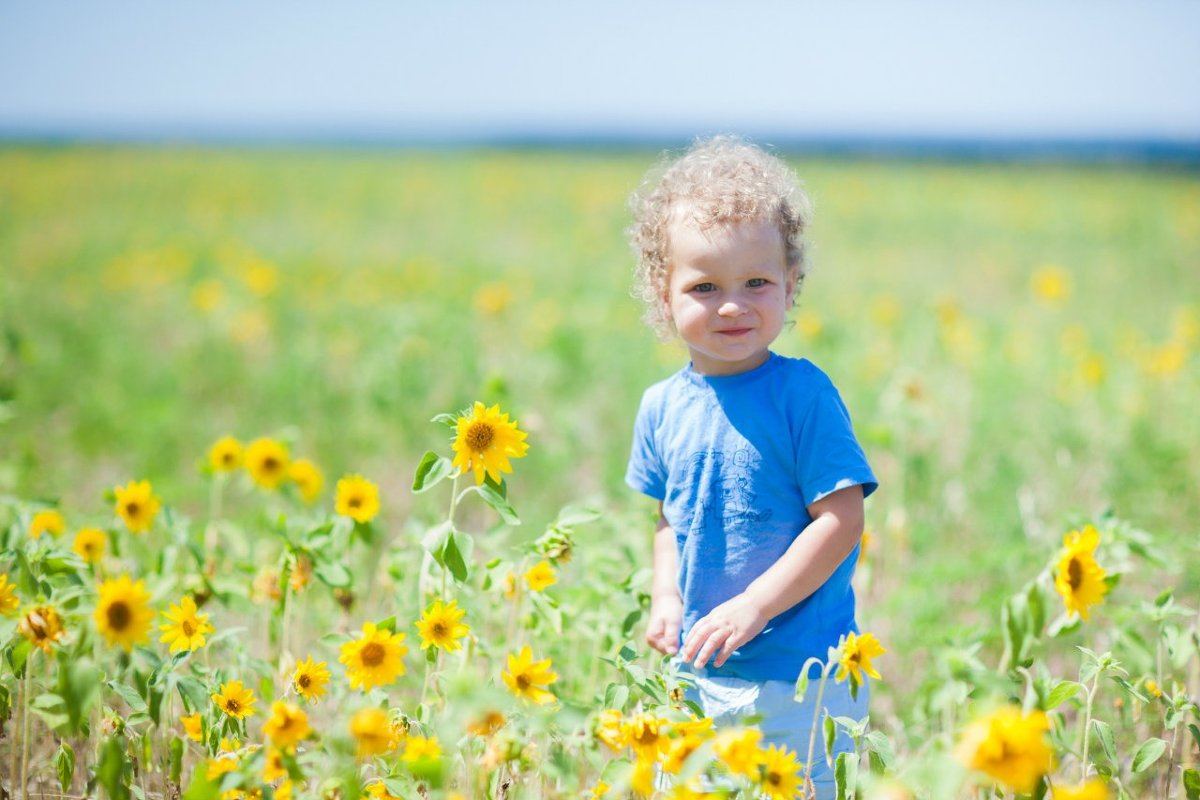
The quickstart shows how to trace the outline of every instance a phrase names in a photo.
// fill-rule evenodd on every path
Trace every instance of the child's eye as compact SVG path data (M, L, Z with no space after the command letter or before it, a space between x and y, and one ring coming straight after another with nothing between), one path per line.
M692 288L692 291L704 293L715 291L716 285L710 282L704 282L696 285Z
M752 278L747 281L747 286L753 288L757 288L768 285L768 280L763 278Z

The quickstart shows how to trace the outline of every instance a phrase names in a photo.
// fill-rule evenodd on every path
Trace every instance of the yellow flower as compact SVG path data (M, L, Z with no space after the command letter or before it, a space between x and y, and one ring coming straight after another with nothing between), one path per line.
M824 323L820 316L811 310L800 315L797 322L797 327L798 331L803 338L807 340L814 340L820 337L824 330Z
M800 775L802 765L798 763L796 754L783 746L771 746L762 752L761 774L757 785L770 800L792 800L800 794L802 782Z
M557 578L554 570L547 560L542 560L532 567L524 574L524 578L531 591L540 592L557 582Z
M470 416L459 416L456 425L456 436L453 443L455 454L453 465L461 472L473 471L476 484L483 483L485 473L498 483L503 479L500 473L511 473L510 458L522 458L527 452L526 433L519 430L515 421L509 421L508 414L501 414L498 404L486 409L483 403L476 401Z
M350 517L360 523L366 523L374 519L380 509L378 489L376 485L362 476L354 474L339 479L336 489L335 509L338 514Z
M1030 288L1037 297L1048 304L1055 305L1061 304L1069 294L1070 284L1068 275L1059 265L1047 264L1034 271L1030 281Z
M215 782L219 782L222 776L236 769L238 765L238 759L234 756L223 756L221 757L208 759L206 767L206 776L209 781Z
M306 738L312 731L306 713L295 705L279 700L272 702L271 715L263 725L262 732L278 748L286 750L292 748L300 741Z
M73 551L77 553L88 563L98 563L103 556L107 541L107 536L102 530L91 527L85 527L78 530L73 543Z
M220 473L232 472L241 466L243 455L243 450L241 442L232 436L224 436L212 445L208 454L209 465L213 472Z
M623 722L621 712L614 709L603 709L600 714L594 728L594 735L603 742L611 749L615 751L619 750L625 746L622 731Z
M646 713L640 713L629 718L622 724L621 733L623 742L633 748L638 757L652 761L656 760L659 753L665 749L668 740L664 728L666 721L652 714Z
M149 606L150 595L141 579L134 583L127 574L116 579L105 581L99 586L99 597L94 615L97 627L110 645L119 645L130 652L134 644L148 640L149 629L155 614Z
M760 729L750 727L725 729L717 733L714 739L713 752L730 774L754 778L758 776L758 766L761 762L763 752L760 747L762 736Z
M655 794L656 766L654 760L639 759L635 760L634 766L629 778L631 790L644 797L651 797Z
M185 595L179 605L171 605L170 611L162 613L171 623L159 625L161 631L167 632L158 641L169 643L169 651L174 652L197 649L205 644L205 636L216 630L208 621L208 615L197 613L198 609L191 595Z
M380 708L373 707L360 710L353 715L350 722L350 731L357 744L357 756L361 758L387 753L396 746L395 738L386 712Z
M255 713L254 705L256 701L253 691L243 685L240 680L230 680L220 686L220 693L211 696L215 704L226 714L237 719L242 719Z
M451 653L461 648L459 640L470 634L470 628L461 622L466 611L457 606L456 601L452 600L446 605L439 600L435 600L433 604L425 610L421 618L416 624L421 641L421 649L424 650L432 646L440 648Z
M284 779L274 791L274 796L275 800L292 800L294 787L291 779ZM298 788L302 789L306 786L302 782Z
M288 469L288 477L296 486L304 502L311 504L319 498L324 485L324 475L314 462L308 459L299 459L291 463Z
M442 753L437 737L408 736L405 742L405 746L402 758L406 763L413 763L428 760L436 760L440 758Z
M1052 800L1107 800L1109 794L1103 781L1097 778L1089 779L1085 784L1072 787L1055 787L1051 793Z
M872 633L858 635L851 631L843 644L839 667L835 676L836 681L844 681L848 675L853 675L854 682L860 685L863 681L863 672L875 679L881 679L880 675L871 665L871 658L887 652Z
M288 580L289 585L293 591L297 593L301 592L308 587L313 576L313 566L312 559L303 554L297 554L291 569Z
M508 670L502 673L503 680L513 694L523 699L540 705L554 702L557 698L544 688L557 680L557 674L550 670L552 660L546 659L534 662L531 649L527 644L517 654L510 653L507 658Z
M1050 722L1042 711L1035 711L1027 715L1016 706L1007 706L974 721L965 730L956 750L957 757L969 768L981 771L997 781L1018 792L1031 794L1046 773L1053 769L1053 756L1045 737Z
M1084 620L1088 619L1090 607L1101 602L1108 589L1104 579L1106 574L1096 561L1094 555L1099 543L1099 533L1092 525L1086 525L1082 531L1070 531L1064 538L1064 549L1057 566L1055 581L1055 587L1063 599L1068 613L1078 613Z
M403 644L405 633L391 633L369 621L363 624L362 637L343 644L340 650L339 662L346 665L351 688L361 688L365 692L376 686L388 684L404 673L405 669L402 659L409 649Z
M11 616L15 615L19 607L20 601L16 594L16 588L15 584L9 583L8 575L0 572L0 614L7 616Z
M277 440L265 437L261 437L250 443L245 450L244 465L254 482L260 487L271 490L278 488L287 475L289 456L288 448Z
M598 780L596 784L593 788L590 796L595 800L604 797L609 790L610 786L602 780Z
M35 646L49 654L52 644L62 637L65 633L61 618L53 607L48 605L32 607L24 615L18 625L18 631Z
M330 679L330 674L324 661L314 663L311 655L306 661L298 663L292 677L292 682L295 689L302 697L310 703L314 703L320 700L327 692L326 685Z
M376 780L365 787L365 793L376 800L402 800L402 798L392 795L388 791L386 785L380 780Z
M191 739L198 742L203 741L202 718L200 713L198 712L189 715L181 715L180 720L183 725L186 735Z
M488 710L483 715L468 723L466 727L467 732L473 735L481 737L489 737L498 731L506 724L506 720L504 716L501 712L494 710Z
M270 782L287 775L287 771L283 756L283 751L277 747L268 747L265 755L262 779L265 782ZM266 728L264 724L264 733L266 733Z
M161 506L160 501L153 493L152 487L149 481L131 481L124 487L115 487L114 491L116 498L116 512L131 533L142 533L149 530Z
M30 538L38 538L46 532L56 537L61 535L65 529L65 521L61 513L54 509L38 511L33 515L28 532Z
M1144 682L1144 686L1148 693L1152 695L1155 698L1160 698L1163 696L1163 692L1155 680L1147 678Z

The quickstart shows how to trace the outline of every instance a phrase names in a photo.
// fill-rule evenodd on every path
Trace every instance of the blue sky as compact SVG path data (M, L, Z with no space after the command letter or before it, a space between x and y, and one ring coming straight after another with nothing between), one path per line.
M728 130L800 136L1125 137L1200 140L1200 1L1134 2L804 2L715 3L698 0L578 2L252 2L0 2L0 132L108 133L250 131L480 136L525 133L658 135Z

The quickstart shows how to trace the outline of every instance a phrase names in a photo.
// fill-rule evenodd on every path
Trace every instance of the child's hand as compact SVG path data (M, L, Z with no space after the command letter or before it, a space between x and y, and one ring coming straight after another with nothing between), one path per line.
M684 643L682 658L699 670L712 657L714 667L721 667L733 652L762 631L768 621L759 605L744 594L740 594L718 606L692 626Z
M646 642L656 650L666 655L674 655L678 648L679 637L682 615L682 602L678 595L666 595L652 599L649 621L646 634Z

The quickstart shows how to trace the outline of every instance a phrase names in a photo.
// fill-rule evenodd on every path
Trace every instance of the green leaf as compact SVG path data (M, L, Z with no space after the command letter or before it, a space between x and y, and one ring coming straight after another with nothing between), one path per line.
M1134 773L1142 772L1158 760L1166 750L1167 743L1164 739L1152 738L1140 745L1133 758L1131 768Z
M446 425L452 428L456 427L458 415L450 413L439 413L429 421L433 423L438 423Z
M1117 768L1118 764L1113 732L1110 726L1106 723L1100 720L1092 719L1091 724L1096 738L1099 743L1110 766Z
M1082 685L1073 681L1065 680L1060 682L1049 692L1044 701L1042 708L1047 711L1055 709L1064 702L1073 697L1080 691Z
M891 770L895 759L894 751L891 742L882 731L869 731L864 738L871 757L871 772L881 774Z
M97 779L108 795L109 800L127 800L130 796L129 788L125 781L124 775L126 761L120 738L115 736L107 739L102 746L100 759L97 769ZM199 774L204 774L205 770L195 770Z
M434 451L427 451L422 458L417 468L412 485L412 490L417 493L425 492L452 474L454 468L450 459L438 456Z
M1194 724L1189 724L1188 729L1192 736L1198 747L1200 747L1200 727Z
M838 754L835 763L834 772L837 800L852 800L856 796L858 763L857 754L850 752L843 752Z
M486 482L474 488L489 506L499 514L506 524L513 526L521 525L521 521L515 511L502 494L491 484Z
M445 521L429 529L422 538L421 543L423 548L430 553L439 565L445 567L443 558L446 544L454 530L451 522Z
M556 527L572 527L594 521L601 516L601 511L595 508L583 506L566 506L560 511L553 524Z
M197 768L192 771L192 779L181 800L217 800L220 796L219 783L207 779L207 769Z
M321 565L314 570L316 577L324 583L332 588L345 588L351 586L352 578L350 571L340 562L330 562Z
M468 534L463 532L452 531L447 540L441 561L459 583L465 583L469 573L469 566L475 540Z
M181 780L183 753L184 755L184 742L179 736L173 735L170 740L169 749L170 779L171 783L177 786Z
M627 701L629 696L629 690L624 684L609 684L605 691L604 706L607 709L621 710Z
M833 761L833 748L836 738L836 726L832 717L827 712L823 721L824 746L826 763L830 765Z
M72 782L75 766L75 755L73 749L65 742L61 742L58 750L55 755L55 765L61 788L64 793L67 792Z
M197 679L191 676L181 676L178 681L177 686L180 695L184 702L192 712L200 711L206 708L211 699L210 693L205 685Z
M815 657L810 657L803 665L795 687L794 698L798 703L802 703L806 694L809 681L809 677L810 667L816 665L823 665L822 661Z
M1183 773L1183 783L1187 800L1200 800L1200 772L1194 769L1186 769Z
M124 684L113 681L108 681L107 686L124 700L128 705L133 713L138 714L148 714L149 709L146 703L136 690Z

